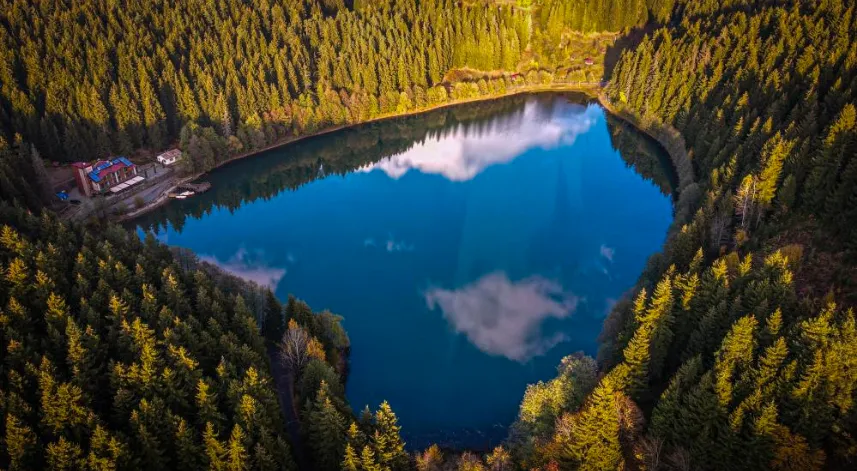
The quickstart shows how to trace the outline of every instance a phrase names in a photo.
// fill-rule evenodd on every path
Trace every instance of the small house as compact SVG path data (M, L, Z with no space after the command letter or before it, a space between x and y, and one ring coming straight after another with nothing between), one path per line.
M100 160L93 163L79 162L72 164L75 170L75 180L82 194L88 197L108 190L112 193L116 193L144 180L144 177L137 175L137 167L125 157L117 157L109 160Z
M173 164L178 161L181 156L181 151L177 149L172 149L157 156L157 161L164 166L168 166Z

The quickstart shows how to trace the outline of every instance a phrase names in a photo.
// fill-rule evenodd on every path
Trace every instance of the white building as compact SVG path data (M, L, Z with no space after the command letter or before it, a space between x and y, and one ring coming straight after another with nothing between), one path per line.
M177 149L173 149L168 151L157 156L157 161L163 165L166 166L170 165L176 162L181 156L181 151Z

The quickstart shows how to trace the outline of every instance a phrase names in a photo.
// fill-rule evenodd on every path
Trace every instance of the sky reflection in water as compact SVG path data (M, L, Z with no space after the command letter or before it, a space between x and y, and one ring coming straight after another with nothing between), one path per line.
M541 323L548 318L561 319L571 315L577 305L578 298L570 293L565 293L559 283L537 276L511 283L505 273L497 272L484 276L473 283L456 290L433 288L424 293L429 309L439 308L455 331L466 335L470 342L486 354L499 355L515 361L524 362L543 353L568 338L561 332L556 332L545 338L541 332Z
M406 151L362 168L364 172L379 169L392 178L398 179L410 170L417 170L423 173L441 175L450 181L461 182L471 180L490 166L509 162L533 148L551 149L561 145L567 146L573 144L577 135L584 133L594 124L601 111L597 107L581 108L581 112L558 116L546 121L543 110L537 102L528 102L520 112L493 120L488 127L474 131L461 124L440 136L427 137L423 142L416 143Z

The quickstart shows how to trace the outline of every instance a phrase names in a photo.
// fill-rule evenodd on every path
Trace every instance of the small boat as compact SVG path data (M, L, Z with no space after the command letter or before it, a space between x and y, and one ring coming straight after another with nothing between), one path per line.
M180 199L184 199L195 194L193 191L184 191L178 194L174 193L170 193L169 195L171 198Z

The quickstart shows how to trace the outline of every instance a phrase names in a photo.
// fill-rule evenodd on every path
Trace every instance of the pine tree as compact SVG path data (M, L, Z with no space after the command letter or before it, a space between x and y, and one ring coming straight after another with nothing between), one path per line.
M50 443L47 447L46 460L50 469L63 471L65 470L72 471L81 469L84 463L82 457L82 453L80 448L77 444L67 441L65 437L59 437L58 441Z
M313 454L315 463L318 469L334 470L339 468L345 449L346 427L345 420L333 404L329 395L329 389L326 382L322 382L319 388L310 410L308 429L309 441Z
M209 469L216 470L223 470L227 469L228 462L227 451L219 440L214 428L213 424L209 422L205 426L205 430L203 436L203 441Z
M201 466L199 460L201 453L199 445L197 444L192 430L187 422L183 419L179 419L174 437L177 457L176 468L189 471L197 469Z
M344 455L343 460L341 464L341 469L344 471L358 471L360 464L360 460L350 442L346 446Z
M616 397L617 391L611 378L607 377L595 388L583 409L575 415L565 414L558 423L555 439L559 446L559 456L564 467L575 467L582 470L614 470L620 467L622 462L622 454L619 439L620 424L617 412L618 406Z
M114 226L103 227L97 239L82 226L68 227L46 212L42 217L0 204L0 265L4 280L0 295L7 358L0 380L6 467L89 469L163 468L196 469L208 463L219 469L227 465L228 451L219 441L219 426L239 423L247 432L230 443L231 457L242 456L247 468L255 458L269 468L289 468L291 461L287 447L280 437L284 434L278 406L264 359L263 341L238 295L227 296L208 279L185 272L174 262L173 255L149 237L144 245L136 236ZM197 291L206 291L212 302L192 311L187 299L205 298ZM230 290L257 294L256 288L231 281ZM217 319L234 331L227 334ZM211 321L203 325L194 314ZM12 227L26 227L26 232L14 231ZM234 364L244 368L240 376Z
M659 376L668 350L672 340L672 312L673 304L672 281L668 273L658 284L647 307L645 306L646 294L645 290L641 290L635 302L634 309L635 317L639 324L623 352L624 360L622 367L614 375L623 389L635 397L646 389L650 376Z
M623 352L624 360L623 364L615 370L624 373L619 377L625 389L632 395L636 396L646 390L649 376L649 367L651 360L650 350L651 338L651 329L642 326L636 330L634 335Z
M361 466L364 471L381 471L384 469L377 462L375 458L375 454L370 446L365 446L362 451L361 456Z
M851 133L857 125L857 109L851 104L844 107L831 125L826 130L822 145L814 159L812 173L808 176L804 191L804 199L810 208L822 208L831 190L836 187L836 182L842 166L842 149L849 146L849 142L852 138Z
M205 379L200 379L197 384L196 405L198 410L199 422L207 427L210 423L211 427L215 427L222 422L222 417L217 408L216 395L211 390L211 388Z
M104 470L121 469L130 465L130 452L126 444L121 441L116 437L110 436L108 431L100 426L96 426L90 439L90 451L86 459L88 468L96 470Z
M244 446L245 435L240 426L236 424L233 428L230 437L227 447L227 460L226 469L230 471L243 471L249 469L250 465L247 452Z
M441 471L444 463L443 455L439 448L435 443L416 456L416 466L418 471Z
M398 424L398 419L386 401L384 400L375 414L375 433L373 437L373 442L377 451L377 458L380 465L395 468L400 468L406 466L408 460L408 456L404 449L404 443L401 438L400 433L401 428Z
M506 449L502 446L496 446L486 458L486 462L490 471L511 471L513 468L512 458Z
M697 356L684 363L673 376L668 386L661 396L652 414L649 430L654 436L662 439L668 443L675 443L681 441L680 420L683 404L683 397L696 383L701 375L702 367L701 358Z
M762 167L758 183L757 198L762 204L766 205L770 204L777 192L780 176L784 161L786 160L794 147L794 143L790 141L784 141L780 134L776 133L772 138L767 141L763 147L761 155L761 163Z
M25 424L13 414L7 412L5 419L5 432L4 443L6 452L8 456L8 460L9 471L18 470L35 469L37 463L39 458L39 444L36 434Z
M716 389L720 403L725 407L732 403L735 398L736 389L734 384L736 376L740 377L743 368L752 363L754 357L755 343L755 330L758 324L754 316L747 316L738 320L724 339L722 344L715 357Z

